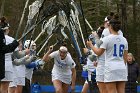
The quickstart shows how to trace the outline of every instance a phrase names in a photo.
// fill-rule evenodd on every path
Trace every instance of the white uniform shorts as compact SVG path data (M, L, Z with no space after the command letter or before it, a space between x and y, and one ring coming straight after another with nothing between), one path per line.
M96 75L96 82L104 82L104 75Z
M66 84L71 84L71 75L67 76L63 76L55 74L56 75L52 74L52 81L56 80L60 80L62 82Z
M105 72L104 82L110 82L123 81L127 81L127 71L124 69L117 69L119 70L106 71Z
M19 78L15 78L11 83L10 81L9 87L17 87L18 85L23 86L25 86L25 77L17 77Z
M25 86L25 77L17 77L17 81L16 79L17 83L16 84L21 86Z
M5 78L0 81L9 81L9 82L13 81L14 75L13 77L13 72L9 71L5 71Z
M96 71L96 81L99 82L104 82L104 66L97 66Z
M17 78L14 78L12 82L10 82L9 87L17 87Z

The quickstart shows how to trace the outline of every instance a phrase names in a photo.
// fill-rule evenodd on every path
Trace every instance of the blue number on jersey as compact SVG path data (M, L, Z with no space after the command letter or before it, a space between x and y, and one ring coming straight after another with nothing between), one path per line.
M122 57L123 56L124 46L122 43L121 45L119 45L119 57ZM118 56L117 53L117 46L118 45L114 44L114 52L113 56L116 57Z

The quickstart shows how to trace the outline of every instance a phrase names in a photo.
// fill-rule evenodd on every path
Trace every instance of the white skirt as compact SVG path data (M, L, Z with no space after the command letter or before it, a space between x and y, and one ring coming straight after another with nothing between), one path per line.
M62 75L56 74L52 74L52 81L56 80L60 80L62 82L66 84L71 84L71 75Z
M10 88L13 87L17 87L17 78L13 78L15 79L11 82L10 82L9 86Z
M9 81L9 82L13 81L14 77L13 72L9 71L5 71L5 78L0 81Z
M104 82L104 75L96 75L96 82Z
M18 85L25 86L25 77L18 77L16 81L17 86Z
M117 69L119 70L106 71L105 69L104 82L110 82L123 81L127 81L127 73L126 69Z
M99 82L104 82L104 71L105 67L104 64L98 64L96 68L96 81Z
M14 79L11 83L10 81L9 87L17 87L17 85L24 86L25 86L25 78L23 77L17 77L19 78L14 78Z

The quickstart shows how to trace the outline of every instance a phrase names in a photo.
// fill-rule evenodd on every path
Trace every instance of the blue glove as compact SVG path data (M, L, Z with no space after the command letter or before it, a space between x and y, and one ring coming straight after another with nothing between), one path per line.
M29 63L31 64L26 65L26 68L31 69L32 68L36 68L37 66L38 65L34 62Z
M34 61L27 65L25 66L30 69L30 68L34 68L38 69L42 67L40 66L43 66L45 62L40 59L38 59Z
M88 40L91 40L93 45L95 45L95 38L91 33L91 36L90 34L88 38L90 39Z

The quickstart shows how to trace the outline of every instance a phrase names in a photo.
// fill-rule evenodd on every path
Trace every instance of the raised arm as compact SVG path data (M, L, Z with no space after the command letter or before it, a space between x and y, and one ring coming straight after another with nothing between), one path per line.
M99 56L103 54L105 50L106 49L101 48L97 48L94 46L93 45L91 41L87 41L87 45L93 50L95 54Z
M50 54L53 50L53 46L50 46L48 52L43 56L42 60L45 62L46 62L50 61L51 57L49 56Z

